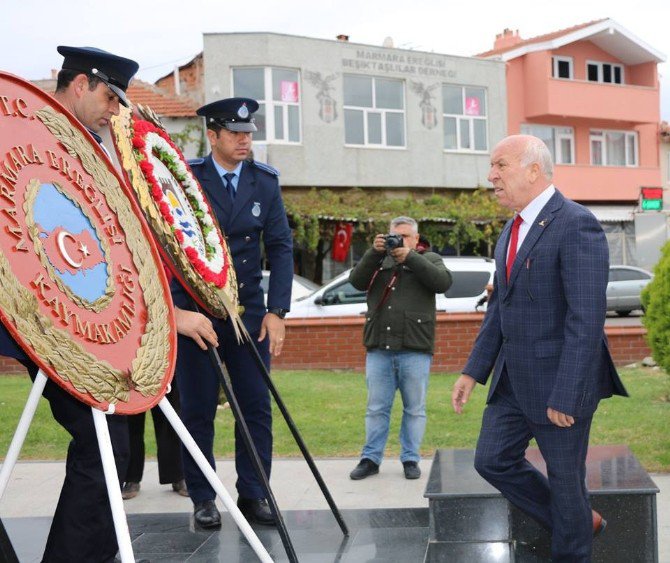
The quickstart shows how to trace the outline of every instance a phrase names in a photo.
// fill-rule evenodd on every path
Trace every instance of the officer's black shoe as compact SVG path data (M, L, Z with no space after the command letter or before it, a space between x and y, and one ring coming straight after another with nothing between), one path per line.
M251 499L239 497L237 501L237 506L248 521L256 524L272 526L276 525L275 519L265 498Z
M417 462L413 461L404 461L403 464L404 474L406 479L417 479L421 476L421 471L419 467Z
M203 528L216 528L221 526L221 517L214 500L206 500L194 504L194 519L197 525Z
M355 468L350 474L350 478L353 480L360 480L379 473L379 465L375 463L371 460L367 458L363 458Z
M125 500L131 499L135 497L139 494L140 488L140 482L132 482L128 481L130 482L125 482L122 488L122 499Z

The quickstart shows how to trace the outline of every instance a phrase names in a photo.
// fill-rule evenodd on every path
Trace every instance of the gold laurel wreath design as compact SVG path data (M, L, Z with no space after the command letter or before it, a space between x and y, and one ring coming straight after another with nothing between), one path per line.
M105 295L91 302L75 294L56 272L45 252L34 217L34 204L42 183L38 179L34 179L29 182L23 207L26 215L27 232L33 243L35 251L38 256L50 279L56 284L60 291L64 293L76 304L80 307L98 313L108 306L114 295L114 287L111 260L111 250L106 238L98 236L107 265L107 281ZM78 202L69 197L58 183L50 182L60 193L76 206L93 227L94 224Z
M5 314L13 324L24 339L28 341L39 357L48 361L54 368L60 378L71 383L76 390L82 393L90 393L96 400L114 402L118 400L128 401L129 392L129 381L120 370L116 369L107 362L99 360L67 336L65 332L55 327L50 319L41 314L36 296L16 278L4 253L0 253L0 278L3 282L3 291L0 291L0 305Z
M192 264L178 242L170 224L162 217L158 204L151 195L151 189L133 153L132 138L133 134L131 109L121 108L120 114L112 118L111 123L122 166L128 175L129 182L136 194L139 204L159 243L165 250L175 264L187 283L192 287L214 315L222 318L231 317L232 324L239 339L248 338L248 334L240 317L237 296L237 281L229 248L224 238L222 242L225 259L229 265L227 286L229 291L224 288L219 289L213 284L206 282ZM142 111L148 111L143 106Z
M140 222L134 213L129 200L122 190L116 177L108 169L104 161L97 155L83 135L64 115L48 106L34 113L61 143L72 157L79 159L87 173L93 177L99 192L105 199L108 206L116 215L138 274L138 282L143 291L147 317L144 331L129 373L124 373L92 355L71 339L67 332L54 327L52 322L40 313L36 298L15 279L4 256L0 254L0 270L6 283L16 282L12 293L21 300L12 308L12 320L42 358L47 359L61 378L70 382L78 391L90 393L96 400L109 402L128 401L130 390L134 389L146 397L158 394L162 386L162 377L168 369L171 344L171 324L165 321L169 316L169 305L165 298L160 276L149 245L143 234Z

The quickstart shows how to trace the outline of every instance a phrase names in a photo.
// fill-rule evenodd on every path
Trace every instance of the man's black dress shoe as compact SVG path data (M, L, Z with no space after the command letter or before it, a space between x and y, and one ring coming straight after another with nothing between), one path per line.
M194 519L197 525L203 528L215 528L221 526L221 517L214 500L206 500L194 504Z
M274 526L276 523L275 519L269 507L267 500L263 498L255 499L251 499L239 497L237 501L237 506L248 521L254 523L265 525Z
M406 479L418 479L421 475L421 471L419 467L417 462L413 461L405 461L403 463L404 475Z
M360 480L379 473L379 465L375 463L371 460L367 458L362 458L357 466L351 471L350 475L350 479L355 480Z

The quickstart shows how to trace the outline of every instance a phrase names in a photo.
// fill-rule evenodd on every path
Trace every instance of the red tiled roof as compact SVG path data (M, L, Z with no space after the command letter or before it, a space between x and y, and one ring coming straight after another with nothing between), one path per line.
M135 79L128 88L127 93L128 99L134 104L141 104L149 107L158 115L162 117L196 117L196 111L198 106L188 98L171 95L163 92L151 84Z
M526 45L548 41L552 40L604 21L609 18L602 18L604 19L595 20L546 34L534 37L526 40L522 40L512 45L509 45L505 47L494 49L475 55L477 57L487 57L513 50Z
M188 98L176 96L163 92L156 87L148 83L135 79L132 82L127 91L127 97L134 104L141 104L150 107L159 117L196 117L196 111L199 106ZM56 87L56 80L52 79L46 79L42 80L35 80L31 82L48 93L52 95Z

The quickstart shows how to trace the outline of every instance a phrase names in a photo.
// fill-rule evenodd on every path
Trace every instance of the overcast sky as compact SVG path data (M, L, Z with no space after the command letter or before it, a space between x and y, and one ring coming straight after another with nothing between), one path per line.
M163 0L159 2L135 0L3 0L0 12L0 68L28 79L48 78L52 68L59 68L62 60L55 50L57 45L96 46L136 60L140 63L139 78L150 82L170 72L175 64L182 64L202 50L202 34L210 32L265 31L332 39L339 34L348 34L351 42L380 45L388 35L397 47L464 56L470 56L492 48L495 35L505 28L518 29L523 39L609 16L657 51L670 56L670 26L667 7L651 9L652 2L613 2L609 0L565 0L553 3L524 0L486 0L453 2L433 0L261 0L236 2L229 0ZM670 63L659 64L662 87L662 118L670 121Z

